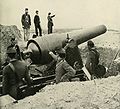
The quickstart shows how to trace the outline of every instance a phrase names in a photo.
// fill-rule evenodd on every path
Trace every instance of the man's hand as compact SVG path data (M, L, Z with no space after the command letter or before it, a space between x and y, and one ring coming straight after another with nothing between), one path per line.
M54 53L51 51L49 51L49 54L52 55Z
M64 46L65 51L69 46L70 48L70 43L67 43L65 47Z
M51 51L49 51L49 55L51 55L54 60L57 61L57 56Z

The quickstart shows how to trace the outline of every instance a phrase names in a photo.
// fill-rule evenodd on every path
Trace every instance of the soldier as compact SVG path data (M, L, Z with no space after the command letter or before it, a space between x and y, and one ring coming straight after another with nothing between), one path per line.
M17 41L14 36L13 38L12 36L11 40L11 44L7 47L7 49L13 47L15 47L16 43L17 45Z
M68 42L64 48L66 52L66 60L68 63L70 65L77 70L78 69L82 69L83 65L83 64L80 51L77 45L75 40L73 39L68 39Z
M91 40L87 42L88 49L89 51L87 57L86 65L85 65L90 74L91 74L93 80L94 77L97 77L97 72L99 61L99 57L100 55L96 49L93 42Z
M12 96L12 97L16 99L20 99L21 95L22 96L19 90L19 87L23 85L26 82L30 87L31 83L30 74L29 76L27 65L22 61L15 59L16 55L15 57L16 53L16 49L13 47L14 48L9 48L7 51L8 56L10 59L10 63L6 66L4 67L3 72L3 78L2 82L3 86L3 94L8 94Z
M16 51L17 51L17 55L16 56L18 60L22 60L23 56L23 54L20 49L20 48L17 43L17 40L13 37L12 39L11 37L11 42L10 46L7 47L7 49L15 47Z
M39 31L39 35L42 36L42 32L40 24L40 18L38 14L38 10L37 9L36 14L34 18L35 31L37 36L38 36L38 29Z
M24 32L24 40L27 41L28 41L30 35L30 31L31 21L30 15L28 13L28 8L25 8L25 14L22 15L22 19L21 20Z
M53 26L54 26L52 18L56 16L54 15L51 16L51 13L48 13L48 18L47 16L48 22L48 34L51 34L53 30Z
M56 78L55 79L56 83L63 82L65 82L70 81L70 80L75 74L76 73L74 69L66 62L65 57L65 50L63 49L57 49L56 54L56 56L53 52L49 52L49 53L53 58L53 59L57 61L55 72L56 74Z

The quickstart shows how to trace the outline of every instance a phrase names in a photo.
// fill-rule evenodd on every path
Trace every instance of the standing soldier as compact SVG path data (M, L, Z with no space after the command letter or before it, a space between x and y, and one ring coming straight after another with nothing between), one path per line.
M100 72L98 70L97 72L99 61L99 57L100 55L96 49L93 42L91 40L87 42L88 49L89 51L87 57L86 65L85 65L90 74L91 74L92 78L93 80L93 78L99 76L96 74Z
M3 78L2 82L3 86L3 94L8 94L12 96L12 97L16 99L20 99L21 95L22 96L20 92L19 91L19 87L23 85L26 80L26 83L27 81L28 87L31 83L30 75L29 75L27 66L23 61L15 59L16 54L16 50L13 46L13 48L8 48L7 52L8 56L10 59L10 63L6 66L4 67L3 72Z
M40 24L40 18L38 14L38 10L37 9L36 14L34 18L34 22L35 28L36 36L38 36L38 29L39 31L39 36L42 36L42 32Z
M56 56L53 52L49 52L49 53L53 58L53 59L57 61L55 72L56 74L56 78L55 79L56 83L62 82L66 82L70 81L70 80L75 74L76 73L74 69L66 62L65 57L66 54L64 49L58 49L56 52Z
M83 64L80 51L77 45L75 40L73 39L68 39L68 42L64 48L66 52L66 60L70 66L71 65L73 68L77 69L79 65L79 69L82 69L83 65Z
M83 62L81 56L80 49L78 47L78 45L77 45L75 40L73 39L71 39L67 37L67 43L65 47L64 48L66 52L66 60L70 66L72 66L76 71L76 75L77 73L80 74L78 73L83 74L83 75L80 76L80 80L83 81L87 79L84 78L84 74L83 71L82 70L83 66Z
M48 13L48 18L47 16L48 22L48 34L51 34L53 31L53 26L54 26L52 18L56 16L54 15L51 16L51 13Z
M21 20L24 32L24 40L27 41L28 41L30 35L30 31L31 21L30 15L28 13L28 8L25 8L25 14L22 15L22 19Z

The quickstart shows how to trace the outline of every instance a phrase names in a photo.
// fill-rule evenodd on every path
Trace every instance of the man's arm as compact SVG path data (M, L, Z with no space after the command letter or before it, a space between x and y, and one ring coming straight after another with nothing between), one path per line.
M74 77L74 76L76 72L66 61L63 63L63 68L67 73L62 76L61 81L63 81L72 77Z
M52 18L56 16L54 15L52 16L50 17Z
M9 84L8 79L8 75L7 68L5 68L4 67L3 72L2 85L3 85L2 88L2 93L4 94L8 94L8 86L9 88L8 82Z
M36 16L34 16L34 25L36 21Z
M40 24L40 17L38 15L38 20Z
M24 16L23 14L21 20L22 26L24 26Z
M65 51L68 47L69 49L69 43L67 43L64 48Z
M95 71L97 65L96 64L96 60L95 55L92 51L90 54L91 64L91 70L94 72L92 72L94 75Z
M57 57L54 53L50 51L49 53L55 61L57 61Z
M80 49L78 47L77 45L77 47L79 55L79 60L78 61L80 65L81 69L83 66L83 61L81 55Z
M31 77L30 79L30 75L27 65L26 68L25 75L25 79L27 82L28 86L30 86L32 82Z
M29 22L31 26L31 18L29 14Z

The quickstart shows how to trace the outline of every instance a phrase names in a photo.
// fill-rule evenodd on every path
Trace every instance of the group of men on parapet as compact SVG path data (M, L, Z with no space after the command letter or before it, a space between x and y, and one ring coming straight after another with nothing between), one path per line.
M24 40L27 41L28 41L30 34L31 19L30 15L28 13L28 8L25 8L25 14L23 14L21 20L24 33ZM38 36L42 36L42 29L40 23L41 23L39 15L39 11L37 9L36 11L36 15L34 16L34 20L35 32L36 34L34 35ZM48 34L51 34L53 31L53 22L52 18L56 16L55 15L51 15L51 13L49 12L47 17L48 21L47 28L48 26Z

